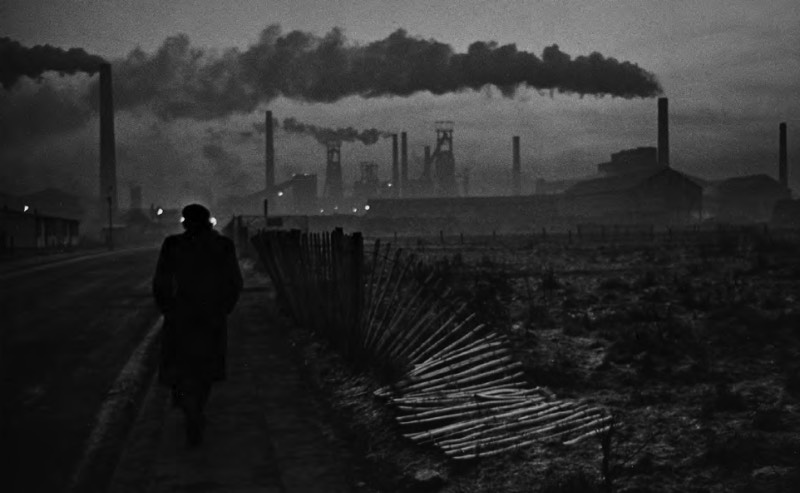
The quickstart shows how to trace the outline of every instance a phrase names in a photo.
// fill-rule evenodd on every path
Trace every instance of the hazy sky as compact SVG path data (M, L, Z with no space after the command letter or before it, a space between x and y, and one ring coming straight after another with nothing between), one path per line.
M184 32L194 46L222 53L228 48L244 49L257 42L263 28L279 23L284 33L297 29L321 36L338 26L351 42L364 44L382 39L401 27L413 36L450 44L460 54L474 41L498 41L538 55L552 43L573 57L597 51L605 56L631 62L656 75L671 103L671 165L688 173L711 178L754 173L777 174L778 122L789 123L790 183L800 188L800 119L800 4L795 0L713 0L695 1L603 0L513 1L461 0L452 2L353 0L220 1L194 0L0 0L0 33L28 46L47 43L64 48L79 47L115 62L138 46L148 54L158 50L166 38ZM525 177L557 178L590 174L610 153L624 148L656 144L656 99L597 98L523 90L510 100L495 89L438 96L424 93L407 97L371 98L350 97L331 103L307 103L278 98L269 104L278 119L289 117L319 125L409 131L410 155L422 156L422 145L432 144L434 120L454 120L457 167L469 166L474 190L485 194L506 188L510 177L511 135L521 135ZM235 190L254 191L263 181L263 142L239 135L263 118L264 104L256 112L203 122L181 119L165 122L145 112L117 112L118 166L122 205L127 203L126 183L142 183L146 202L182 201L210 196L219 198ZM47 185L93 193L97 185L97 118L89 115L69 123L74 130L40 131L35 139L4 139L1 152L0 190L22 193ZM277 132L276 141L279 180L295 171L324 172L325 151L312 138ZM42 83L26 81L0 94L0 108L23 107L24 97L61 99L85 89L90 77L48 75ZM354 179L360 160L378 161L383 178L389 178L390 141L381 141L375 145L345 144L342 153L346 181ZM26 118L47 120L50 115L25 109ZM225 152L202 152L210 143ZM42 96L42 84L55 90ZM419 173L412 159L412 175Z

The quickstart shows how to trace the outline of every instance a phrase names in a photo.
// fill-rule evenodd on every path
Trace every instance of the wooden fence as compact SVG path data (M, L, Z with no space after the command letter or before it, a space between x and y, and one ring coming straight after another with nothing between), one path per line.
M528 384L520 363L512 358L509 341L470 311L468 305L452 297L435 270L404 251L376 241L367 255L361 234L346 235L338 229L331 233L306 234L299 231L271 231L259 233L251 240L281 299L297 322L325 337L355 365L374 369L387 383L377 394L395 406L398 421L405 436L418 443L433 443L453 459L466 459L495 455L549 441L572 444L609 429L611 418L604 409L576 401L558 399L546 389Z

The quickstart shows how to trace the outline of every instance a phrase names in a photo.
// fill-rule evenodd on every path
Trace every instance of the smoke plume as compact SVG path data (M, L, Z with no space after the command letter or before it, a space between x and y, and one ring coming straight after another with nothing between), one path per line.
M365 145L370 145L374 144L382 137L388 137L392 134L375 129L375 128L359 131L351 127L333 129L302 123L293 118L284 119L282 127L285 132L292 133L310 135L323 145L330 141L347 142L360 142Z
M597 52L573 58L554 45L546 47L541 56L518 50L514 44L502 45L492 42L475 42L463 53L455 53L452 47L435 40L412 37L405 30L397 30L386 38L363 45L349 43L340 29L335 28L322 37L300 31L283 34L278 25L265 28L257 42L243 51L235 48L218 53L191 46L189 38L183 34L169 37L155 53L149 54L137 48L124 59L114 62L115 105L121 109L147 106L163 120L182 118L211 120L237 113L250 113L259 105L281 96L299 101L331 103L350 96L369 98L397 96L404 97L426 91L436 95L480 89L486 86L497 86L505 97L511 97L521 87L575 94L631 98L656 96L662 92L656 77L635 64L606 57Z
M79 129L89 121L92 115L90 109L81 103L80 99L70 88L57 88L49 84L26 88L12 92L0 92L0 141L9 145L22 143L48 136Z
M246 188L252 180L242 169L242 161L239 156L229 151L219 143L205 144L202 149L202 155L210 165L211 177L216 187L226 189Z
M92 74L99 70L99 65L104 61L100 56L92 55L79 48L73 48L66 50L48 45L37 45L31 48L26 48L18 42L6 37L0 37L0 82L5 90L9 90L23 76L39 80L45 71L56 71L63 75L81 72Z

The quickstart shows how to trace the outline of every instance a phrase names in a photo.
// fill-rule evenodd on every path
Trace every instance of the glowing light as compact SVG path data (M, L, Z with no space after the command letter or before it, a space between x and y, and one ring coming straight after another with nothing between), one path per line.
M357 213L358 209L354 207L353 209L353 213Z
M388 182L388 187L392 188L391 187L393 186L391 182L389 184Z
M185 218L183 217L182 218L181 216L180 221L182 224L185 220Z
M320 213L324 213L324 209L320 209Z
M284 194L284 192L282 191L278 191L277 195L280 197L282 197Z
M158 208L156 212L157 215L159 216L163 214L164 212L165 211L161 208Z
M369 205L365 205L364 209L366 210L364 211L368 211L370 210L370 206Z
M25 205L23 211L23 212L27 212L29 210L29 206L27 205Z
M217 221L215 217L211 217L210 220L210 224L211 222L212 226L216 226L217 225Z

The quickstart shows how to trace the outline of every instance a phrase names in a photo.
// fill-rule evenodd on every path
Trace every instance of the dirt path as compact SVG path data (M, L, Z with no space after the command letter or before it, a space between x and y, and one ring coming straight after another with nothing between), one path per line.
M217 491L302 492L344 492L354 490L347 449L335 440L327 419L304 380L284 337L284 330L269 301L269 284L249 272L242 299L229 321L229 380L215 388L207 410L208 418L205 443L200 449L187 450L184 444L182 415L170 407L167 392L155 386L151 387L109 490L115 492Z

